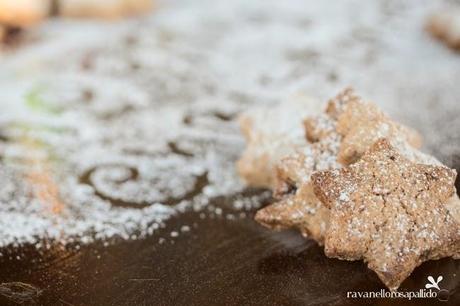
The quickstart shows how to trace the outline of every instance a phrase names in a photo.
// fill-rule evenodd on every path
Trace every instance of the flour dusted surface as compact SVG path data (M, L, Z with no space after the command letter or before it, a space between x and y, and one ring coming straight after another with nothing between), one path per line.
M457 55L444 48L423 32L424 17L440 4L427 1L388 1L324 3L313 2L307 6L303 1L170 1L161 3L157 12L142 21L130 20L115 24L78 23L58 20L32 32L22 47L13 52L1 54L0 89L0 202L0 245L56 239L64 243L76 240L82 243L114 237L129 239L151 234L172 216L189 209L207 212L213 197L237 193L244 187L235 174L234 162L244 147L235 119L238 113L257 104L272 104L301 91L324 101L343 86L351 84L366 96L372 97L386 112L423 132L427 149L436 150L438 157L446 161L457 153L455 126L458 122L460 61ZM256 199L248 204L235 204L236 209L243 210L258 204Z

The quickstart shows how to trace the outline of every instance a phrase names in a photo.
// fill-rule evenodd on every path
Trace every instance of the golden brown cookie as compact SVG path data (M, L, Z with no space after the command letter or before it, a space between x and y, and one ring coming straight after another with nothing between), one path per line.
M372 103L365 102L350 88L346 88L335 97L328 101L324 113L306 118L304 124L307 139L309 143L294 153L282 159L277 166L277 177L274 193L278 201L274 204L261 209L256 215L255 219L260 223L272 229L280 229L292 227L298 228L304 235L316 240L319 244L323 244L324 236L328 223L328 211L321 203L312 192L310 176L316 171L328 170L338 168L351 162L350 158L339 160L342 152L351 152L356 159L378 139L379 133L377 127L384 124L391 127L389 132L385 134L404 151L409 158L425 162L432 159L413 148L408 141L417 146L420 142L419 134L392 121ZM355 137L361 133L365 135L361 137Z
M298 189L295 194L285 196L281 199L273 204L266 207L258 211L255 218L258 222L267 227L276 230L291 228L296 228L301 232L304 237L310 238L316 241L321 245L323 244L325 232L328 226L329 214L329 209L325 208L313 193L313 189L311 184L304 184Z
M0 43L3 42L6 36L6 28L4 26L0 25Z
M426 28L429 33L433 36L441 41L449 47L453 49L460 50L460 8L449 8L451 9L438 12L430 16L428 20Z
M102 18L111 19L148 12L153 6L153 0L101 0L97 1L91 0L59 0L58 6L60 15L67 17L79 17Z
M306 134L311 143L306 144L295 152L281 160L276 166L277 172L274 194L278 201L258 211L255 217L256 221L272 229L282 229L292 227L299 229L304 236L314 239L321 245L324 239L324 235L327 228L329 212L316 197L313 192L310 177L314 171L330 169L340 167L336 159L338 152L341 137L336 131L336 122L335 117L340 113L340 109L348 98L349 90L347 89L328 102L327 108L331 113L326 112L305 120Z
M458 195L455 194L453 197L451 197L446 205L447 208L458 223L460 223L460 200L458 196Z
M422 141L421 136L415 131L392 120L374 104L360 99L355 99L344 106L342 114L338 117L337 130L343 137L338 157L338 159L342 164L347 165L352 163L359 159L362 154L379 138L387 138L393 143L399 143L408 144L416 148L420 148Z
M275 179L276 175L275 170L275 165L285 156L306 145L302 122L303 118L315 111L318 107L318 102L307 97L299 95L271 108L266 107L250 110L243 114L239 117L240 127L248 145L237 163L237 169L240 175L248 185L258 187L274 187Z
M310 182L310 178L315 166L313 147L307 146L305 148L283 159L279 164L277 168L277 185L274 194L278 201L258 211L254 219L265 226L276 230L294 227L300 230L303 235L313 239L322 244L325 231L327 227L328 215L329 211L322 205L313 192L312 186Z
M49 14L51 1L49 0L0 0L0 24L11 26L28 26L39 22L46 18Z
M352 87L348 87L343 90L336 96L330 100L328 101L327 106L325 112L331 119L336 121L341 114L343 113L344 109L344 108L349 102L357 100L358 100L362 99L357 95Z
M450 198L446 205L447 208L453 217L456 221L456 222L460 224L460 201L459 197L456 193L454 196ZM454 254L452 255L454 259L460 259L460 243L456 245L454 251L453 249ZM442 256L440 257L444 257L446 256ZM445 255L448 256L450 255Z
M397 289L403 280L408 277L415 268L426 260L455 255L460 241L460 225L445 206L455 192L454 184L456 172L448 167L417 164L410 161L397 152L386 139L380 139L362 157L359 161L345 168L319 172L312 175L314 192L324 205L330 209L330 218L325 241L325 252L327 256L348 260L364 259L368 265L391 290Z

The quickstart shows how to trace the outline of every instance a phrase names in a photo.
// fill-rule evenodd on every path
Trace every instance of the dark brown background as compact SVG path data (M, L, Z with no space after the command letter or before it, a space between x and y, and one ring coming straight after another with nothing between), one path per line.
M78 250L72 247L63 248L55 246L46 251L37 251L34 246L12 247L2 250L3 256L0 260L0 277L3 283L20 282L33 286L20 290L16 287L12 296L10 290L0 296L0 305L120 305L406 305L460 305L460 261L445 259L426 263L419 267L404 283L401 290L418 290L424 287L428 275L443 276L441 288L449 290L448 303L430 299L422 300L353 300L345 298L348 290L371 291L383 288L376 275L360 262L348 262L325 258L321 249L313 241L304 240L296 231L272 232L262 227L253 221L251 216L234 220L209 215L203 220L195 213L187 213L177 218L169 221L167 226L155 235L144 240L119 242L109 246L98 243L85 246ZM193 224L192 230L174 239L170 238L170 232L183 224ZM232 197L225 199L217 199L224 208ZM157 243L160 237L166 237L164 244Z

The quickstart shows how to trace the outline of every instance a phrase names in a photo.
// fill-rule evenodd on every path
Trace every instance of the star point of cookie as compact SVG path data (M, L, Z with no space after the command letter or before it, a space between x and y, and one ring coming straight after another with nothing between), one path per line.
M381 138L387 138L393 143L402 143L407 144L415 148L420 148L422 144L422 138L417 131L396 122L389 117L373 103L365 101L359 98L355 98L344 106L342 112L337 119L337 130L343 137L339 153L337 158L341 163L346 165L357 161L362 154L376 141Z
M450 213L445 205L455 192L454 184L456 171L445 167L413 163L397 152L386 139L380 139L365 153L359 161L345 168L315 173L312 177L315 194L330 211L329 225L325 239L325 252L327 256L348 260L364 259L368 265L391 290L397 289L403 280L409 276L415 267L427 260L456 255L455 247L460 243L460 226Z
M348 88L341 92L334 98L329 101L325 113L307 118L304 122L306 129L306 137L310 142L299 148L289 155L281 159L276 166L276 176L274 194L277 201L273 204L261 209L256 215L255 219L264 226L274 229L283 229L293 227L297 228L304 236L312 238L322 246L329 217L329 210L322 205L313 192L311 181L311 174L315 171L340 167L336 159L341 137L336 131L336 118L340 115L345 104L354 99L353 90Z
M329 210L324 207L314 194L311 182L307 182L304 184L293 185L289 186L290 190L285 190L283 194L278 196L278 200L274 203L261 209L256 213L255 220L266 227L276 230L291 228L296 228L301 232L303 236L313 239L321 245L323 244L324 236L327 226Z
M269 228L276 230L285 229L293 227L297 228L305 236L313 239L320 243L322 243L326 226L328 212L314 195L310 179L311 174L315 166L315 160L313 154L313 148L307 145L303 150L299 150L281 160L276 169L277 175L277 183L274 192L276 202L259 210L255 217L256 221Z

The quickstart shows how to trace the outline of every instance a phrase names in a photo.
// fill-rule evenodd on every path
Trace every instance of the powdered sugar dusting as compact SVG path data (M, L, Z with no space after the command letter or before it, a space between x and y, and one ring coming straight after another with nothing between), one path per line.
M243 186L235 173L234 164L244 145L234 118L238 113L256 104L271 104L301 91L324 100L345 85L351 84L367 97L373 97L385 110L422 131L429 149L442 151L444 160L457 152L450 144L455 142L452 125L447 129L433 129L448 120L455 124L458 109L460 60L423 33L424 16L440 4L429 1L384 1L324 3L318 2L307 5L302 1L170 1L160 4L158 12L143 20L130 20L115 24L81 23L57 20L31 32L31 41L13 53L1 54L0 129L0 246L53 239L66 243L75 240L81 242L118 237L125 239L152 234L172 216L189 209L207 212L213 197L241 192ZM240 199L234 208L240 211L261 201ZM39 188L32 188L30 181L39 182ZM53 206L42 202L52 198Z

